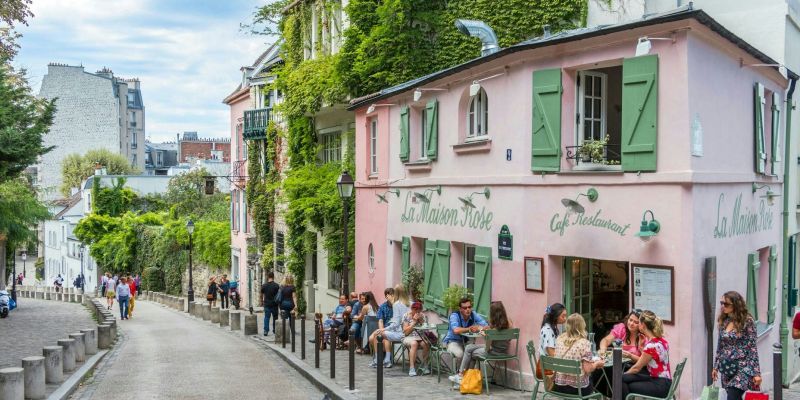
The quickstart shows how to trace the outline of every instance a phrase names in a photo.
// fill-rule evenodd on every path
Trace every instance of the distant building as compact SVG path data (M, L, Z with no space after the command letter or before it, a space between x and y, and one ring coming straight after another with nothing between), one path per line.
M43 200L53 200L59 197L58 188L61 182L62 161L68 155L74 153L82 154L91 149L106 149L125 156L131 164L141 170L145 169L145 113L139 80L115 77L110 69L105 68L93 74L84 71L84 67L51 63L42 81L39 98L56 99L57 111L49 134L44 136L44 146L57 146L54 150L42 156L36 172L36 182Z
M184 132L183 135L177 134L178 148L178 163L192 163L197 160L204 160L230 163L231 159L231 145L230 138L199 138L197 132Z
M146 175L168 175L169 168L178 164L177 157L178 146L176 142L156 143L152 143L146 140L145 145L145 167Z

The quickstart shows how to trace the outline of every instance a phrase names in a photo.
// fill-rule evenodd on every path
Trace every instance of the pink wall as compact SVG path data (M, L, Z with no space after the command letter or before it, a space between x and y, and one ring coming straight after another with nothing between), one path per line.
M247 292L247 235L243 231L244 221L240 221L240 230L236 231L231 230L231 247L240 249L238 266L232 265L230 275L233 275L233 268L238 269L240 293L242 294L243 301L242 305L246 308L248 299ZM244 93L242 96L234 98L230 104L230 110L231 153L234 158L238 151L240 147L244 145L241 135L237 135L237 125L242 123L242 119L245 111L250 109L251 102L248 94ZM250 223L251 231L254 224ZM231 187L235 190L240 190L239 188ZM233 229L233 221L231 221L231 226ZM248 168L244 166L244 172ZM238 206L236 211L240 212Z

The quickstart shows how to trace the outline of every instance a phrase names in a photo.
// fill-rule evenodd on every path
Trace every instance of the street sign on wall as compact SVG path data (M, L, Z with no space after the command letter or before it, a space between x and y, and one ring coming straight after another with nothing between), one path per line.
M498 258L502 259L511 260L513 259L513 235L511 235L509 229L507 225L503 225L500 232L498 236Z

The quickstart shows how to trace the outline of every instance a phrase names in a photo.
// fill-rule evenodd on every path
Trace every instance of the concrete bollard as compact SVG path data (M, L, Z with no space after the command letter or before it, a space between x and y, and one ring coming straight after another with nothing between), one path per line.
M29 399L45 399L46 386L44 357L40 356L34 356L30 357L22 358L22 367L24 371L24 389L25 397Z
M210 304L207 303L202 305L202 318L205 322L206 321L210 320L211 309Z
M75 347L75 339L62 339L57 341L57 344L63 348L63 368L64 372L70 372L74 370L76 366Z
M42 299L43 301L44 297L44 293L42 292L38 292L37 290L36 295L36 299Z
M81 329L80 332L84 334L86 355L93 355L97 353L98 348L97 340L96 329Z
M0 398L11 400L24 400L24 369L15 367L13 368L8 368L0 369Z
M63 381L63 348L59 346L48 346L43 348L43 355L45 359L45 371L46 383L59 383Z
M229 310L227 309L221 309L219 312L219 323L220 327L224 327L229 326Z
M51 294L48 290L48 292L45 292L44 296L45 300L51 300Z
M83 294L76 294L75 297L75 303L83 303Z
M210 320L212 324L219 324L220 318L220 309L216 307L212 307L211 310Z
M275 345L283 344L283 337L284 333L288 331L288 321L282 318L279 318L274 322L275 330L273 337ZM266 326L264 330L268 330ZM284 325L287 325L285 328Z
M240 311L230 311L229 314L229 324L232 331L236 331L241 330L241 320Z
M116 320L114 319L106 319L102 322L110 326L110 339L112 343L116 340L117 333L116 326Z
M109 349L111 346L111 326L107 324L102 324L97 326L97 341L99 349Z
M244 315L244 329L243 331L244 335L258 335L257 316L253 314L254 315Z
M85 362L86 358L85 345L85 334L77 332L79 333L69 333L68 337L75 340L75 358L76 362Z
M194 317L197 317L198 308L198 304L194 302L190 302L189 305L189 314Z

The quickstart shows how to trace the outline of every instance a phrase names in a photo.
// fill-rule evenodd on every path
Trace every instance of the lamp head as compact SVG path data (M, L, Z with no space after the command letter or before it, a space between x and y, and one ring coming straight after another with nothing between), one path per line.
M351 198L354 186L354 182L352 178L347 171L344 171L337 181L337 186L339 194L342 199Z
M374 112L376 107L375 108L375 104L372 104L368 107L367 112L369 114L370 114Z
M643 218L641 222L640 231L635 234L639 238L644 241L649 241L653 237L657 235L660 231L660 223L654 219L654 216L651 210L646 210L643 215ZM649 212L651 217L650 221L647 221L646 217Z
M423 202L428 203L430 200L425 194L417 192L414 192L414 198L418 200Z
M574 200L566 198L561 199L562 206L563 205L566 207L569 212L571 212L579 214L583 214L585 211L584 207L581 204Z
M422 96L422 91L418 89L416 89L413 94L413 101L416 102L420 100Z
M193 221L190 219L189 219L186 225L187 231L190 234L188 235L192 235L194 231L195 226Z
M385 196L385 194L376 194L378 193L374 194L378 197L378 203L382 203L383 202L388 203L388 201Z
M375 193L378 198L378 203L382 203L383 202L388 203L388 201L386 195L390 193L396 195L394 196L399 197L400 192L399 189L390 189L385 192L381 194Z
M647 37L640 37L637 44L635 54L635 56L640 56L645 55L649 53L652 47L652 45L650 41Z
M481 85L476 81L474 81L470 86L469 92L471 97L474 96L476 96L479 92L481 88Z
M458 197L458 198L462 203L465 208L476 208L476 207L472 201L471 196L467 197Z

